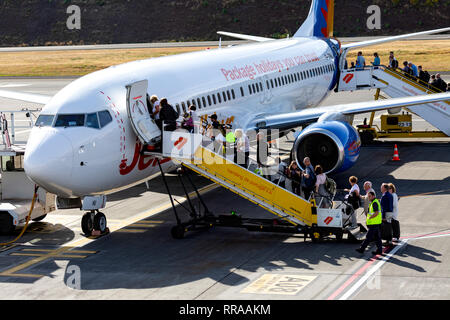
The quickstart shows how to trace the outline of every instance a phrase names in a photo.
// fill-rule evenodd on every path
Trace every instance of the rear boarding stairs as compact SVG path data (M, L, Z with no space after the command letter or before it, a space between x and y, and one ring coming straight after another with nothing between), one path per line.
M396 98L438 93L443 92L439 89L434 87L430 84L421 81L417 78L406 74L400 69L394 69L382 65L374 67L372 66L361 68L345 69L341 71L338 85L335 90L336 92L378 89L387 95L392 98ZM442 101L433 103L407 107L409 111L419 116L438 129L447 136L450 136L450 101ZM401 110L393 110L399 113Z

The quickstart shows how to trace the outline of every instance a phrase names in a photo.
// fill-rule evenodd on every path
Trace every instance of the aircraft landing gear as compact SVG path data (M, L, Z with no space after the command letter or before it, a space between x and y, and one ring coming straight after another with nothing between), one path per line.
M101 212L97 210L93 210L84 214L82 218L81 225L83 233L88 237L95 235L104 235L110 232L107 226L107 220L105 215Z

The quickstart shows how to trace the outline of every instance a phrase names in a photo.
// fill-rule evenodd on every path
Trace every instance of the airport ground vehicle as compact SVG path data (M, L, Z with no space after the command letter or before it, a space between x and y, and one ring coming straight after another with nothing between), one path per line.
M15 130L12 136L7 128L18 129L23 129L28 128L33 125L32 111L27 111L11 112L6 113L10 116L8 121L5 113L0 114L1 120L1 129L3 140L0 149L0 234L11 234L19 224L25 223L30 209L33 194L34 184L26 175L23 167L23 163L25 148L23 141L16 140ZM44 219L49 212L55 210L55 196L40 188L34 209L31 215L31 220L36 221L40 221ZM17 120L17 118L26 113L29 115L26 120ZM16 121L26 121L27 125L16 126Z

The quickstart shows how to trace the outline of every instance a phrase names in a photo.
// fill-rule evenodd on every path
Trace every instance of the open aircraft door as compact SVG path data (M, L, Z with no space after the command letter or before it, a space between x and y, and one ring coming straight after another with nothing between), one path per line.
M142 80L126 86L127 90L127 113L133 128L140 141L147 144L153 144L161 140L161 132L155 122L151 117L147 107L147 96L148 80Z

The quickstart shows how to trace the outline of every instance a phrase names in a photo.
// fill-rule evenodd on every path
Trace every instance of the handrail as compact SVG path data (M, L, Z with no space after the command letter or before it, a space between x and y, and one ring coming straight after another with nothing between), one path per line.
M429 83L427 83L417 77L413 75L405 74L405 73L402 69L398 68L392 68L385 65L379 65L375 66L368 66L357 68L346 69L344 70L357 71L372 70L377 68L382 69L386 70L384 71L389 71L405 79L420 85L425 89L430 90L435 92L433 93L439 93L443 92L442 90L434 86Z

